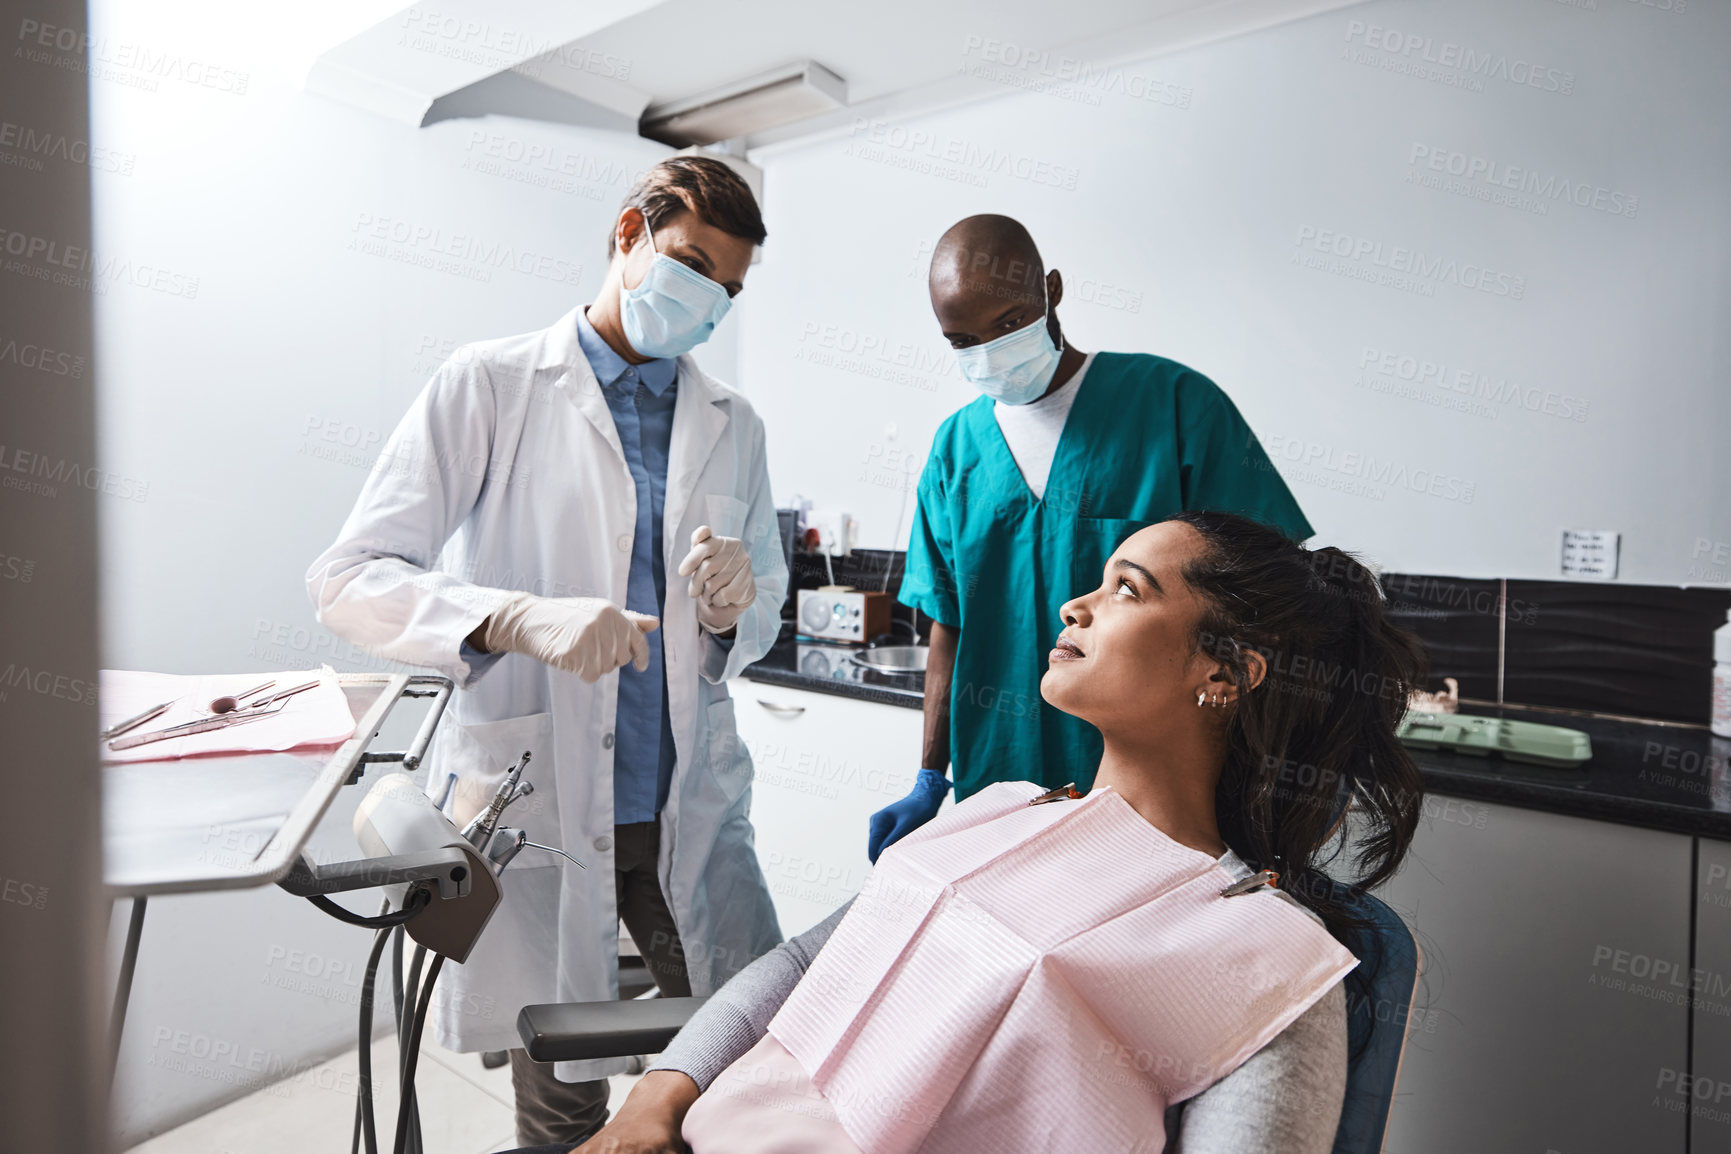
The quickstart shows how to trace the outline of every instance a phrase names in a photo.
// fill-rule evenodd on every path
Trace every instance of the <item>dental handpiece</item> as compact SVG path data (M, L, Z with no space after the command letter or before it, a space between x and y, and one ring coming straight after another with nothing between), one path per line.
M521 777L532 755L526 750L518 762L510 768L504 781L500 784L487 808L478 814L463 831L464 838L477 849L484 851L493 834L502 813L511 802L534 791L531 783L521 783Z
M528 848L543 850L564 858L581 869L587 868L584 863L559 848L529 841L523 829L505 828L500 830L496 842L488 852L489 859L501 870L513 860L521 849Z

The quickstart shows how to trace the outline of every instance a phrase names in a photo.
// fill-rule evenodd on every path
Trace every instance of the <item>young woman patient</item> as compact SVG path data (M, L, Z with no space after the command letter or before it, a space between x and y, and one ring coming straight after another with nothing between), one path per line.
M853 902L744 970L698 1013L582 1154L875 1154L1090 1151L1322 1154L1332 1147L1346 1081L1347 1025L1341 977L1353 967L1354 920L1322 868L1342 855L1341 812L1348 797L1354 814L1352 882L1374 888L1397 869L1417 824L1422 782L1394 734L1411 688L1422 685L1423 650L1388 620L1374 576L1337 548L1308 551L1275 531L1231 515L1195 512L1135 532L1111 556L1098 588L1069 602L1040 689L1045 700L1099 728L1105 751L1090 792L1047 795L1032 783L994 784L888 849Z

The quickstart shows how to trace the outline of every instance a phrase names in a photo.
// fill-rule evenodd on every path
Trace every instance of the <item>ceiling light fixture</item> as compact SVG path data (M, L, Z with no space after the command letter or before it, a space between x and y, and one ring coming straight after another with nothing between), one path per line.
M808 60L730 84L701 95L647 108L639 123L640 135L677 147L707 145L787 124L847 106L847 83L827 68Z

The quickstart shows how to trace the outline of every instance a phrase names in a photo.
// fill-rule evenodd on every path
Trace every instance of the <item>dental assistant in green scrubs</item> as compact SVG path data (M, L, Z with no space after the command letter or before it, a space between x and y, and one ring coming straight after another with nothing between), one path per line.
M1066 342L1056 314L1064 292L1059 270L1046 271L1030 233L1009 216L968 216L946 232L934 251L928 286L934 311L966 377L984 394L948 418L938 430L923 475L899 600L932 618L925 686L922 766L912 793L872 816L867 849L873 862L884 847L931 819L952 786L960 800L999 780L1032 780L1050 788L1072 781L1089 789L1103 749L1097 729L1044 703L1039 692L1048 647L1063 627L1058 608L1079 589L1095 587L1114 548L1135 530L1182 511L1223 511L1249 516L1303 541L1313 530L1236 407L1210 379L1178 362L1145 353L1084 353Z

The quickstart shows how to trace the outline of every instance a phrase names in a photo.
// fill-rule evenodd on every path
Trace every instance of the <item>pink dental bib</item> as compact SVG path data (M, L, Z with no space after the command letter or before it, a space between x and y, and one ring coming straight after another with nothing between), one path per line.
M1353 956L1299 908L1266 888L1226 899L1219 892L1235 880L1213 858L1170 840L1108 789L1079 800L1028 806L1041 789L1032 784L1000 782L886 850L852 907L768 1029L796 1059L865 1154L1085 1151L1159 1152L1164 1144L1164 1111L1224 1077L1286 1027L1357 963Z

